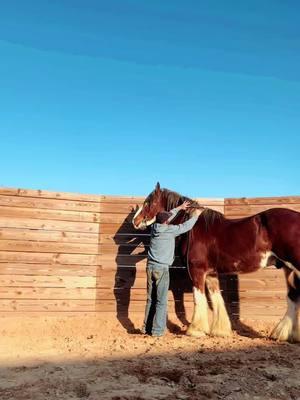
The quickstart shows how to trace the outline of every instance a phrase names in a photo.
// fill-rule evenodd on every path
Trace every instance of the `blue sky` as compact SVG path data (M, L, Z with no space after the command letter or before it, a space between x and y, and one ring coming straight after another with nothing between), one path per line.
M299 195L300 103L300 2L291 0L211 1L161 1L124 0L120 1L80 0L12 0L1 3L0 24L0 185L4 186L87 193L141 195L148 194L159 180L163 186L189 196L216 197Z

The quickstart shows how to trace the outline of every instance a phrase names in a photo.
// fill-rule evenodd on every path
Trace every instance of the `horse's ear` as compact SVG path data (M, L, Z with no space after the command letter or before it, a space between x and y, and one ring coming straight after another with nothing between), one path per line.
M158 181L155 188L155 192L159 192L160 190L160 184Z

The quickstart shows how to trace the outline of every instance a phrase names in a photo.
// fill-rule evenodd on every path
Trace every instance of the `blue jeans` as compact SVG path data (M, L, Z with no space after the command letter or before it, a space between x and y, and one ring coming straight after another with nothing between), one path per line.
M148 264L146 269L147 275L147 299L144 322L142 330L145 333L151 334L154 336L162 336L166 328L168 293L170 277L169 276L169 270L168 266L160 264L156 264Z

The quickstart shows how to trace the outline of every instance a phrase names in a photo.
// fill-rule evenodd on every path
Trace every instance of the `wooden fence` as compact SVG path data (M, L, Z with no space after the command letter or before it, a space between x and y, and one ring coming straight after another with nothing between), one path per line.
M67 315L77 313L100 313L113 312L120 320L130 323L130 314L143 313L145 304L145 270L146 254L149 241L149 234L133 230L131 221L135 207L143 202L142 197L124 197L83 195L32 190L11 189L1 188L0 193L0 315L14 315L18 313ZM221 279L224 294L232 313L251 318L276 318L284 312L285 304L285 285L282 271L271 269L238 277L233 276ZM300 210L300 197L282 198L232 199L198 199L201 204L219 210L231 218L249 215L271 207L287 207ZM176 313L183 323L189 317L192 307L191 283L185 269L178 265L171 269L170 302L170 313Z

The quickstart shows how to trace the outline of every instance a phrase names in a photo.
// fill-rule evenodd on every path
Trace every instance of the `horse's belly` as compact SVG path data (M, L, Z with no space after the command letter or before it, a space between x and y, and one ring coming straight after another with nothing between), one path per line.
M263 253L258 253L241 258L223 258L222 262L218 261L218 269L217 267L219 273L250 273L270 265L269 260L272 252L265 252Z

